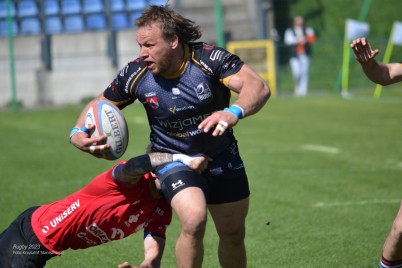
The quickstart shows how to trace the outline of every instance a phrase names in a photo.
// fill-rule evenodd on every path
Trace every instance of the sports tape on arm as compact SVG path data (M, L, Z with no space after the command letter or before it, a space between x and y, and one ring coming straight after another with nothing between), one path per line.
M173 161L177 161L181 162L186 165L188 166L190 162L200 156L202 155L189 156L184 154L173 154Z

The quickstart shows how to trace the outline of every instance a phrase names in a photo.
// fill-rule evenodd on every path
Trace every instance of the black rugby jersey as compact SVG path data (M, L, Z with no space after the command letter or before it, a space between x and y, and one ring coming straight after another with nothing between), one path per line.
M222 136L212 137L213 128L209 133L204 133L198 129L198 124L215 111L222 110L229 106L231 93L225 84L225 79L238 72L243 65L242 61L236 56L221 48L199 42L185 45L185 64L179 74L173 77L166 77L159 75L154 75L148 70L144 61L139 58L127 64L104 92L104 96L108 99L119 103L119 107L122 108L138 99L145 107L151 130L150 139L154 150L162 152L192 154L205 153L211 156L221 151L231 144L235 139L233 135L233 129L229 128Z

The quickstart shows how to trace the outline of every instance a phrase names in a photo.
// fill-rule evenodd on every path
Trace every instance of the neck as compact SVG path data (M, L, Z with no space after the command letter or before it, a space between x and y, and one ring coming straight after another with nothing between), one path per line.
M183 69L185 65L185 50L184 45L182 45L177 48L177 51L175 51L173 56L172 58L172 62L170 70L173 70L165 73L163 74L166 76L175 76L180 73Z

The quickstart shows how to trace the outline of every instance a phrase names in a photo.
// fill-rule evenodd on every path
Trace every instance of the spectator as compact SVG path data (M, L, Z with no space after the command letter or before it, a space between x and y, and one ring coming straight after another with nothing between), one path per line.
M315 32L311 27L307 27L304 20L303 16L296 16L293 20L293 26L289 28L285 31L284 39L284 43L288 46L290 55L290 65L293 79L295 84L294 93L295 96L306 96L308 92L309 78L309 69L311 60L312 48L312 44L316 41Z

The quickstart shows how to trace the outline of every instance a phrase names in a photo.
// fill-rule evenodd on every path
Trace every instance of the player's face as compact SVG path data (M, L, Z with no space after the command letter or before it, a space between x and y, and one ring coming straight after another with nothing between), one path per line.
M148 70L155 74L172 74L176 72L177 68L174 63L175 62L174 57L174 47L172 47L172 42L167 41L163 38L162 33L160 29L155 23L151 25L138 28L136 35L137 41L140 47L140 57L146 62Z

